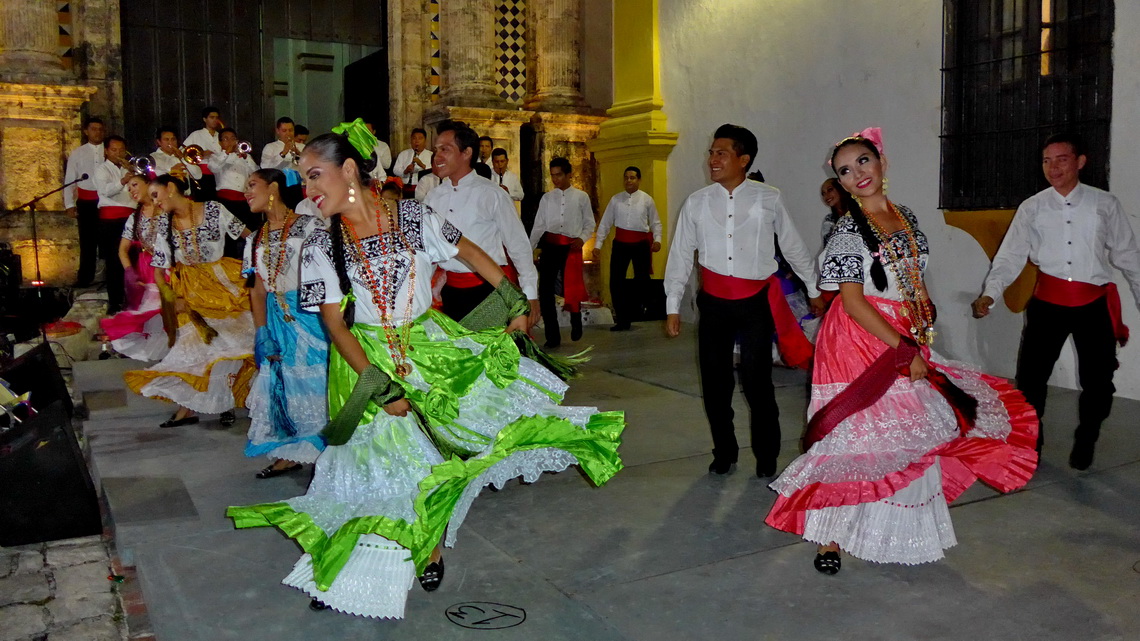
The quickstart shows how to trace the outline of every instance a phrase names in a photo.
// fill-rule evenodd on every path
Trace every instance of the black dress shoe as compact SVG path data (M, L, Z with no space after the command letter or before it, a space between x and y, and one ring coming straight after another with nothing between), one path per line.
M571 330L570 337L572 341L577 341L582 338L583 330L581 316L581 312L577 313L571 313Z
M1069 464L1071 468L1081 471L1087 470L1093 461L1095 449L1095 442L1081 441L1076 441L1071 451L1069 458Z
M423 574L418 577L419 582L421 586L425 591L430 592L437 590L440 586L444 573L444 562L442 556L439 560L428 564Z
M272 464L264 468L255 474L256 478L263 479L271 478L302 469L302 464L298 463L292 466L284 468L275 468Z
M835 575L841 570L841 560L838 552L832 551L817 554L813 563L815 569L821 573L828 575Z
M170 416L172 417L158 426L161 428L170 428L196 424L199 422L199 417L196 415L187 416L181 419L176 419L177 414Z
M719 475L724 475L730 472L735 463L730 461L714 459L710 464L708 469L710 473L713 473Z
M758 461L756 467L756 474L758 478L770 478L775 476L777 467L775 461L768 463L762 463Z
M236 421L236 417L233 411L229 410L224 412L220 416L220 422L222 426L228 427L233 425Z
M543 347L546 349L554 349L560 347L560 341L557 342L549 340L545 342Z
M316 598L312 598L308 608L314 611L320 611L330 609L330 606L320 601Z
M627 331L631 330L631 324L625 323L618 323L611 327L609 331L614 332Z

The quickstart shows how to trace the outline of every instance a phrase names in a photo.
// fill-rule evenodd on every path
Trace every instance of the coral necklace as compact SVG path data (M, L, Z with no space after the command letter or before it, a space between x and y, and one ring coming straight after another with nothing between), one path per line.
M871 214L865 216L879 240L879 260L890 267L896 278L896 283L903 300L902 315L909 317L912 337L919 345L931 345L935 336L933 306L925 290L922 278L920 256L915 228L893 203L887 200L888 208L899 220L905 233L906 245L904 252L899 246Z
M361 270L370 292L373 303L379 314L389 353L395 365L395 374L403 379L411 373L412 367L406 352L414 349L410 345L416 264L414 247L409 243L398 220L387 201L381 197L374 185L371 191L378 205L375 209L377 232L380 245L380 280L367 257L360 239L351 221L342 215L341 220L353 243ZM405 310L402 318L403 324L398 327L394 310L399 287L398 253L406 253L410 259ZM387 222L388 232L384 231L382 219Z
M280 308L283 312L285 322L291 322L295 320L289 309L285 294L278 285L287 267L287 245L291 227L297 218L292 210L287 210L284 224L281 229L280 242L276 243L270 243L270 224L268 220L264 223L261 232L263 259L268 270L267 279L269 290L275 294ZM274 244L278 245L279 249L275 258L272 250Z

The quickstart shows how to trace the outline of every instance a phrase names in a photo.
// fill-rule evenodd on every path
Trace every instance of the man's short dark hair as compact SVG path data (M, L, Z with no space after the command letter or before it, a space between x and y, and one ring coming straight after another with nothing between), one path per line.
M714 134L714 139L729 139L733 141L733 148L738 156L749 155L749 161L745 169L747 171L755 160L758 152L758 141L754 134L746 128L737 125L729 124L725 124L717 128Z
M635 173L638 179L642 179L642 174L640 169L635 166L628 166L623 172L623 178L625 173L632 171Z
M491 137L484 135L480 136L479 136L478 140L480 143L483 141L491 142L493 145L493 140Z
M168 132L173 133L175 137L181 140L181 136L180 136L175 128L167 125L162 125L156 128L155 135L155 139L160 140L164 133Z
M291 118L287 117L279 117L276 122L276 127L278 128L284 124L295 124Z
M94 124L105 124L102 118L97 116L92 116L85 119L82 124L82 129L86 129L89 125Z
M1074 132L1060 132L1048 136L1041 147L1042 154L1046 148L1053 144L1067 144L1071 146L1075 156L1080 156L1085 154L1083 139L1080 135Z
M308 128L303 125L295 125L294 132L294 136L308 135L310 132Z
M103 142L103 147L107 148L111 142L117 141L123 143L126 147L126 141L124 137L117 135L113 134L106 137Z
M570 162L566 157L554 157L549 164L549 169L553 170L556 168L561 169L564 173L568 175L572 173L572 170Z
M201 117L203 120L209 117L210 114L215 113L220 117L220 110L216 106L211 105L204 107L201 111Z
M491 157L494 158L500 156L509 157L508 153L505 149L500 147L501 148L495 148L492 150Z
M491 179L492 177L492 173L491 169L487 164L481 163L475 163L474 170L476 174L484 178Z
M475 131L465 123L461 121L444 120L437 125L437 136L449 131L453 133L455 138L456 144L461 153L468 149L472 149L472 154L471 163L474 168L477 155L478 142L480 139Z
M427 137L427 133L425 129L418 127L412 129L411 134L412 135L419 133L425 136L425 138Z
M232 133L237 138L237 134L236 130L230 127L225 127L218 132L219 137L224 134L228 133Z

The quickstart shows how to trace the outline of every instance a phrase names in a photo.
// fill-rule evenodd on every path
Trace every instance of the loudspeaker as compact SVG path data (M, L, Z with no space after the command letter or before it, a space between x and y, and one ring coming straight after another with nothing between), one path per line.
M57 401L61 401L69 419L73 411L73 404L55 357L49 346L42 343L23 355L5 364L0 364L0 377L9 383L12 391L17 395L31 391L31 406L37 409L48 406Z
M62 400L57 399L48 406L39 406L39 413L20 424L0 433L0 547L101 534L102 526L96 491L70 423L70 411Z

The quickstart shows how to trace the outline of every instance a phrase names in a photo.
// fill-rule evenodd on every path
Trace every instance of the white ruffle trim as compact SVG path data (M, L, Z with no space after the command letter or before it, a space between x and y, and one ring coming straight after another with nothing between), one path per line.
M112 346L116 352L134 360L149 361L156 361L164 358L170 350L161 315L156 315L145 321L142 332L135 332L111 341Z
M322 451L308 441L300 441L293 443L279 446L263 455L271 461L281 460L292 461L296 463L311 464L316 462Z
M218 361L213 367L206 392L200 392L181 379L172 376L157 378L143 386L139 391L143 396L164 398L199 413L208 414L215 414L234 409L236 405L232 389L232 382L240 371L243 361L238 360Z
M940 560L944 557L943 551L957 543L941 484L941 465L936 461L922 476L891 497L871 503L807 510L803 539L822 545L836 542L845 553L875 563L898 563L912 565Z
M250 312L244 312L234 317L206 320L219 334L207 345L191 322L180 326L175 345L162 361L146 370L160 374L178 372L201 376L212 363L207 391L201 393L176 376L159 376L140 388L140 394L149 397L163 397L199 413L218 413L233 409L235 405L232 386L245 358L252 355L254 329Z
M319 591L313 579L312 556L303 554L282 584L299 589L334 609L341 612L364 617L396 619L403 618L408 591L413 587L415 580L415 566L407 549L379 535L365 534L360 537L346 564L340 571L328 591Z
M509 480L521 476L524 482L533 483L545 472L560 472L577 463L576 457L566 451L555 448L541 448L513 453L497 463L474 479L465 489L453 511L448 526L445 542L446 547L453 547L459 530L473 502L484 487L491 485L500 490Z

